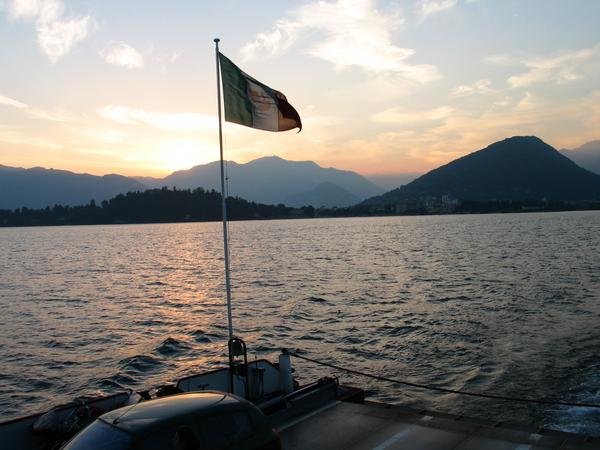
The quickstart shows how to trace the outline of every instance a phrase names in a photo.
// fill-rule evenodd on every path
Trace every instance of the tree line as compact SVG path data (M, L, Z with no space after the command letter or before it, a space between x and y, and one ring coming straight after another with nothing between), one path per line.
M88 205L74 206L53 205L42 209L20 208L13 210L0 210L0 226L82 225L89 224L150 223L193 221L217 221L222 219L221 193L201 188L191 189L163 188L117 195L109 200L104 200L98 205L93 199ZM270 219L314 216L314 207L292 208L282 204L270 205L251 202L238 197L228 197L227 202L228 219L235 220Z
M89 204L80 206L70 206L56 205L40 209L33 209L25 207L12 210L0 210L0 226L9 227L18 226L79 225L106 224L217 221L222 219L221 194L215 190L193 189L164 188L117 195L109 200L104 200L98 205L93 199ZM535 211L543 211L596 210L600 209L600 202L572 202L536 200L526 201L504 200L474 201L461 201L449 208L417 202L409 208L399 208L397 203L378 205L366 205L362 204L343 208L315 208L311 206L296 208L289 207L282 204L274 205L262 204L245 200L239 197L227 197L228 219L233 220L250 220L296 218L404 215L526 212Z

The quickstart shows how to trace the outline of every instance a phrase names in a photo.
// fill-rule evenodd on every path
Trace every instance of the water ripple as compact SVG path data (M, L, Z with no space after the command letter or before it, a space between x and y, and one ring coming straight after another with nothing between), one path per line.
M559 398L563 400L600 402L598 356L600 352L600 212L336 219L235 222L231 224L231 251L235 333L246 339L251 356L274 358L281 347L300 349L343 366L423 383L500 394ZM0 408L5 419L46 408L82 395L153 386L226 361L227 320L224 296L221 230L218 223L170 224L0 229L0 372ZM568 408L536 408L401 388L339 373L341 381L363 386L372 399L600 435L599 412ZM311 381L333 371L295 360L299 382Z

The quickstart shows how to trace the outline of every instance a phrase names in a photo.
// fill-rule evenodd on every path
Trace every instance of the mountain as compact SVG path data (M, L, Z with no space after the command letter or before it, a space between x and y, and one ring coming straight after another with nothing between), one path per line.
M79 174L63 170L46 169L38 167L27 169L4 166L0 166L0 209L13 209L22 207L35 208L42 208L56 204L67 205L76 205L87 204L93 199L97 202L113 197L117 194L132 191L145 190L146 186L137 181L127 177L113 174L101 176L97 176L86 174Z
M227 172L229 180L229 195L238 196L253 201L267 204L290 203L301 207L301 200L311 201L312 206L323 206L318 202L326 201L326 206L343 206L381 193L385 191L355 172L321 167L313 161L290 161L274 156L257 159L244 164L227 162ZM147 178L143 179L153 187L202 188L220 190L220 175L219 162L215 161L186 170L178 171L162 179L153 182Z
M596 140L587 143L575 149L570 150L566 149L561 149L561 153L569 158L580 166L588 170L597 174L600 174L600 140Z
M579 201L600 199L600 176L585 170L537 137L513 137L495 143L483 149L462 157L436 169L418 178L407 185L389 192L383 195L366 200L363 205L378 205L391 204L406 200L425 200L429 198L439 198L480 201L499 200L540 200L544 198L550 200Z
M162 182L162 178L151 177L145 176L137 176L133 177L129 177L137 181L143 185L149 187L162 187L161 182Z
M417 178L421 175L421 173L411 172L406 173L388 174L373 174L366 177L376 185L386 190L390 190L407 184Z
M93 198L97 203L121 193L146 190L150 187L174 187L182 189L194 189L198 187L220 191L220 165L218 161L175 172L164 178L143 177L131 178L113 174L102 176L74 173L69 171L39 168L25 169L0 165L0 209L12 209L21 207L40 208L57 204L68 205L88 204ZM322 167L311 161L290 161L274 156L256 159L245 164L227 162L227 172L229 179L229 195L236 196L252 201L268 204L282 203L297 206L312 205L318 207L348 206L385 191L355 172Z
M311 205L317 207L345 207L353 205L360 202L360 198L335 184L328 182L322 182L314 188L305 192L288 195L283 203L288 206L299 207L307 205Z
M19 170L23 170L22 168L18 168L7 166L1 165L0 163L0 174L17 171Z

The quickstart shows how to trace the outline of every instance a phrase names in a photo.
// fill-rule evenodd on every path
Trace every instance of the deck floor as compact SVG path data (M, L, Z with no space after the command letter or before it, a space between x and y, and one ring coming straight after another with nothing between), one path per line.
M360 404L343 402L333 402L314 412L292 421L279 428L284 450L345 449L351 450L368 449L381 450L385 449L436 450L473 450L477 449L496 450L589 449L600 449L600 439L588 439L566 433L541 431L537 433L470 421L450 416L430 415L426 413L420 413L400 407L373 403Z

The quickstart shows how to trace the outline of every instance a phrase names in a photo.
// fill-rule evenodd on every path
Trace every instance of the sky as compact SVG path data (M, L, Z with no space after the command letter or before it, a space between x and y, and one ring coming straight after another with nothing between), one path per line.
M557 148L573 148L600 137L600 0L310 0L306 1L266 0L244 1L160 0L0 0L0 164L23 167L39 166L95 174L116 173L141 176L159 176L219 159L214 38L221 38L221 51L251 76L284 93L301 115L304 130L273 133L225 123L225 158L242 163L263 156L275 155L292 160L312 160L323 166L351 170L365 175L416 172L422 173L503 138L518 135L536 135Z

